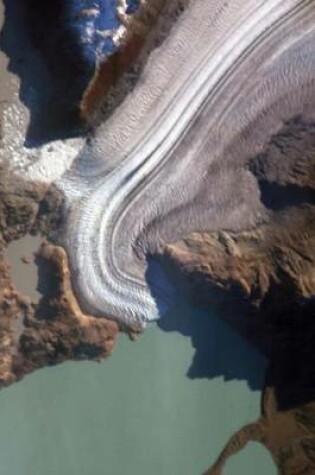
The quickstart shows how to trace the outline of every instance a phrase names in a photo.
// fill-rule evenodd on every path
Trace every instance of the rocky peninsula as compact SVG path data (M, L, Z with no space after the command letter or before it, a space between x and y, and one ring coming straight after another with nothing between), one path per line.
M128 331L132 337L142 331L148 322L163 316L161 309L171 305L173 296L166 291L169 280L198 307L217 310L221 316L269 359L260 419L240 430L227 445L208 474L219 475L227 458L253 439L268 447L282 475L315 473L315 379L314 375L315 261L315 9L312 1L250 0L175 2L144 2L132 13L124 2L117 2L117 16L120 26L99 36L114 49L85 64L82 58L90 44L77 42L62 57L54 56L61 28L65 45L69 41L61 15L60 25L53 23L53 35L45 37L45 14L57 21L56 10L43 13L37 0L26 1L30 25L41 23L36 38L29 38L30 53L39 61L38 73L54 79L42 96L59 97L39 139L34 133L41 116L31 100L14 99L17 110L2 101L2 140L0 182L0 260L1 274L0 383L6 386L39 367L56 364L68 359L101 359L110 354L119 330ZM43 242L36 255L42 296L37 304L19 293L14 285L3 250L12 242L30 233L42 236ZM74 19L96 29L95 18L102 13L102 1L97 9L74 12ZM24 138L31 132L32 148L13 140L16 128ZM83 81L77 81L72 95L60 94L60 83L66 92L83 67ZM162 280L150 271L152 262L158 263L164 271ZM7 24L4 50L13 57ZM30 123L21 112L25 104L30 111ZM8 22L15 14L6 1ZM65 110L67 126L59 119ZM59 71L66 71L68 80L64 81Z

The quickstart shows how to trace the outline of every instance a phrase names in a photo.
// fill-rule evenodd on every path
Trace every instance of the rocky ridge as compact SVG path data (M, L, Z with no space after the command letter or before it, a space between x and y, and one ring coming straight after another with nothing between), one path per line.
M13 180L8 171L2 168L0 184L0 223L1 227L0 260L0 386L5 386L21 379L24 375L44 366L57 364L70 359L76 360L91 359L98 361L109 355L113 348L115 338L118 332L118 327L115 323L104 318L100 319L83 314L78 305L72 291L66 253L63 249L46 241L45 236L53 231L60 223L61 195L55 190L42 185L30 184L16 178ZM40 285L41 297L38 303L33 302L26 296L20 294L16 288L10 274L10 266L4 256L4 250L11 241L26 235L27 233L43 235L43 242L36 255Z

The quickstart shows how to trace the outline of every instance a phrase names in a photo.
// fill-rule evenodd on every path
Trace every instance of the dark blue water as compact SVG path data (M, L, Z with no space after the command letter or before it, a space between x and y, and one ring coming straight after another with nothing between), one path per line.
M77 43L81 45L84 60L93 67L96 61L107 55L116 49L116 47L111 38L104 38L104 31L117 29L120 25L116 12L117 4L115 0L67 0L64 12L64 28L71 32ZM90 13L82 14L83 11L88 12L90 9Z

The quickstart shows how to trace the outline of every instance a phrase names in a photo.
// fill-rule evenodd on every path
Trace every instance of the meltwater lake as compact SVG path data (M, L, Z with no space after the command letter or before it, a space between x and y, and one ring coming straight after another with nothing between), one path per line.
M169 319L180 318L184 323L180 332L173 330L169 323L152 324L136 343L121 335L113 355L103 363L87 362L72 362L37 371L20 382L0 391L0 475L124 475L200 475L215 459L230 436L245 423L255 420L259 416L261 392L257 389L263 380L265 361L231 329L214 317L197 312L184 305L177 309L178 315ZM263 447L251 443L245 450L228 461L223 475L247 475L255 471L255 475L275 475L276 471L270 456Z

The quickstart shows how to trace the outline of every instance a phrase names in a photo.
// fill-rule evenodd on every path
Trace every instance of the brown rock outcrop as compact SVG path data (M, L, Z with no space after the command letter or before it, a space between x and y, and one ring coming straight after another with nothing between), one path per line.
M7 264L2 254L0 264L0 367L0 386L4 386L22 378L26 374L44 366L56 364L70 359L74 360L91 359L99 361L109 355L113 347L118 330L118 326L113 322L106 319L95 318L82 313L72 292L66 254L62 248L44 242L39 250L37 257L39 271L41 275L40 284L43 295L38 304L34 304L27 298L18 293L11 281Z
M222 232L210 234L194 234L180 242L166 247L164 258L171 271L191 295L195 303L205 306L213 305L224 310L229 302L251 310L248 315L249 320L256 312L264 313L267 322L274 325L279 316L295 302L311 298L315 293L315 207L306 204L302 209L296 208L279 213L268 223L254 230L241 233ZM246 325L251 326L251 322L246 320Z
M28 183L11 176L5 168L0 169L0 387L10 384L36 369L49 365L53 365L69 359L92 359L98 361L110 355L119 328L115 322L102 318L96 318L82 313L72 292L67 257L64 250L45 241L39 249L36 259L39 276L39 287L42 297L38 303L31 302L29 298L20 294L12 283L9 266L4 257L4 248L12 241L20 238L28 233L46 235L52 232L60 223L61 215L62 197L58 191L41 184Z
M309 403L298 408L287 411L279 411L277 407L277 402L272 388L266 388L263 400L263 415L255 422L247 425L239 430L232 436L212 467L203 474L206 475L221 475L227 459L235 454L245 447L247 443L254 441L262 444L269 450L278 468L281 475L311 474L315 473L315 459L314 455L315 445L315 403Z
M123 74L131 67L138 57L144 47L150 33L158 18L165 6L165 0L149 0L142 3L137 11L133 14L119 13L119 6L116 13L126 30L118 50L110 55L103 61L96 65L95 72L86 90L83 95L80 105L80 114L83 119L88 120L95 109L108 92L110 87L116 84Z
M90 121L94 112L104 101L106 110L112 110L133 87L148 54L165 37L187 0L173 0L168 3L164 0L142 0L136 10L130 13L126 2L117 2L116 15L121 25L119 29L92 31L93 41L99 40L99 45L94 48L101 50L95 56L89 49L89 43L85 37L89 34L82 32L82 39L76 25L83 19L97 15L98 9L85 9L69 16L67 5L61 0L45 4L39 0L5 0L6 16L4 42L2 47L10 58L16 73L22 76L21 81L28 81L28 71L21 70L18 57L21 51L16 51L12 46L16 36L18 45L23 48L23 41L31 51L35 48L36 56L42 56L43 81L51 83L44 92L44 85L39 86L44 96L51 96L48 102L43 100L43 111L40 115L40 121L33 118L35 124L31 131L33 135L43 128L44 137L77 134L86 121ZM107 38L111 38L113 45L107 50L102 50L102 44ZM49 119L45 118L49 109Z
M196 304L205 308L216 308L221 316L265 353L269 360L262 417L258 421L243 428L232 437L214 465L206 474L219 475L227 458L243 448L248 441L254 440L263 443L271 453L281 474L315 473L315 457L314 407L315 395L314 355L315 333L315 128L313 120L296 117L284 125L282 130L272 138L259 155L248 161L248 169L254 176L260 189L260 199L266 210L267 220L254 229L245 229L237 233L224 230L214 233L195 233L180 241L166 246L159 258L175 281Z
M27 182L16 176L12 176L4 165L0 165L0 241L1 245L8 243L14 239L18 239L27 233L34 234L40 232L47 235L51 231L57 227L60 221L60 212L63 201L63 197L57 189L43 184Z
M169 2L162 0L148 0L140 3L139 10L132 14L120 13L118 8L118 16L126 30L118 50L110 55L96 66L94 74L87 87L79 104L80 116L85 121L99 122L100 118L95 116L95 112L101 112L101 122L119 105L134 86L150 52L155 48L168 36L169 32L179 15L183 12L188 0L173 0Z
M37 257L39 267L41 286L44 286L43 297L38 304L26 313L24 321L25 327L19 339L18 348L18 354L14 357L13 364L14 372L17 378L28 372L40 367L57 363L70 359L91 359L99 361L109 355L113 347L118 328L115 322L106 319L89 316L82 313L72 292L66 254L62 248L46 243L42 244Z
M313 120L297 117L286 123L280 131L271 138L259 155L249 160L247 166L257 181L260 191L260 199L266 210L267 220L256 228L235 233L223 230L216 233L196 233L179 242L166 246L162 259L170 271L192 297L195 303L205 306L212 305L219 307L230 322L254 341L268 354L274 350L274 346L284 334L289 335L297 319L307 321L308 315L315 318L311 302L315 294L315 128Z

